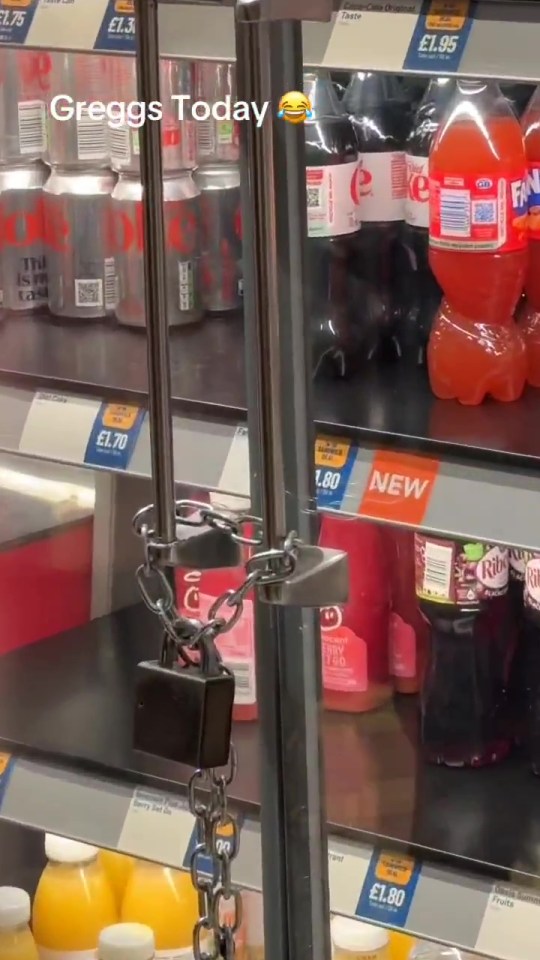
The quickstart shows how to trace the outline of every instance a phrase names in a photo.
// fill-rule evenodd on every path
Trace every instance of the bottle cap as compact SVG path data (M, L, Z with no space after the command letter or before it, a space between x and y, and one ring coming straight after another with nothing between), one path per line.
M25 924L29 922L31 910L30 903L30 896L23 890L15 887L5 886L0 888L0 929L11 928Z
M98 848L77 841L51 834L46 834L45 839L45 852L48 860L55 862L67 864L84 863L90 862L96 858L98 854Z
M339 916L334 916L331 922L331 935L333 946L338 949L351 952L370 952L382 949L389 944L389 935L386 929L363 922Z
M149 927L135 923L121 923L106 928L100 933L97 955L97 960L150 960L154 959L155 945L154 934Z

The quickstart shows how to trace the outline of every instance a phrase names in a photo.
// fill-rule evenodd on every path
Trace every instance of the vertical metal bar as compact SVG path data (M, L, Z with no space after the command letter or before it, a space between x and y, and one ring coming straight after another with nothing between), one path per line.
M144 125L140 131L141 178L143 190L143 213L145 308L148 345L148 375L152 476L154 488L155 532L157 538L166 542L172 542L175 536L174 483L174 469L171 406L171 380L165 273L161 139L161 122L153 121ZM137 48L137 75L138 97L143 102L160 101L158 14L158 0L135 0Z
M292 529L307 543L316 537L313 454L314 448L308 330L304 300L305 280L306 195L303 127L289 125L275 117L280 96L288 90L302 89L302 50L300 22L261 22L261 0L240 0L237 6L237 79L239 100L272 103L260 130L250 123L242 123L242 198L248 415L253 507L263 519L266 547L279 547ZM328 874L324 780L320 732L321 652L317 612L255 602L258 695L261 723L261 803L266 955L285 960L327 960L330 956Z

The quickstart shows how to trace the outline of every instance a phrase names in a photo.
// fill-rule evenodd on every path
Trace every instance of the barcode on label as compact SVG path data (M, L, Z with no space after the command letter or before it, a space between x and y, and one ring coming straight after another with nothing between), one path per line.
M81 112L77 124L77 155L79 160L103 160L107 158L107 132L104 120L96 120L91 117L88 112L88 107L80 107Z
M116 308L118 301L118 281L116 273L116 267L114 258L106 258L104 262L105 297L105 308L112 310Z
M469 190L449 189L442 188L440 194L440 224L441 236L453 237L469 237L471 225L471 209L470 194Z
M472 206L472 221L474 224L485 225L492 225L497 223L497 202L494 200L473 201Z
M320 209L323 205L323 191L322 187L307 186L307 206L311 209Z
M26 155L45 153L47 147L47 133L46 106L43 100L18 102L18 128L20 153Z
M437 597L451 599L451 581L453 569L453 548L428 541L425 544L425 550L423 584L423 591Z
M188 311L194 308L194 293L193 270L193 266L191 261L179 261L178 266L179 296L179 309L182 311Z
M75 279L75 303L77 307L103 307L103 281L100 279Z
M232 661L226 658L225 665L231 670L234 675L235 681L235 698L234 702L239 705L255 704L256 700L256 693L254 664L248 660Z
M407 196L407 170L405 160L405 154L400 152L392 153L391 168L391 190L392 198L398 200L404 200Z
M131 160L131 131L127 126L117 127L113 127L109 126L109 148L112 161L129 164Z
M197 152L199 156L206 156L211 155L215 152L214 123L212 119L207 121L198 121L196 129Z

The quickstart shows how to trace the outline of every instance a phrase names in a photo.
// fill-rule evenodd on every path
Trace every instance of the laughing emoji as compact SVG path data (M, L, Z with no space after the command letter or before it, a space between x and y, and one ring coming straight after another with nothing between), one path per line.
M290 91L282 96L279 102L278 117L282 118L290 123L297 124L301 123L313 116L310 99L302 92L296 91Z

